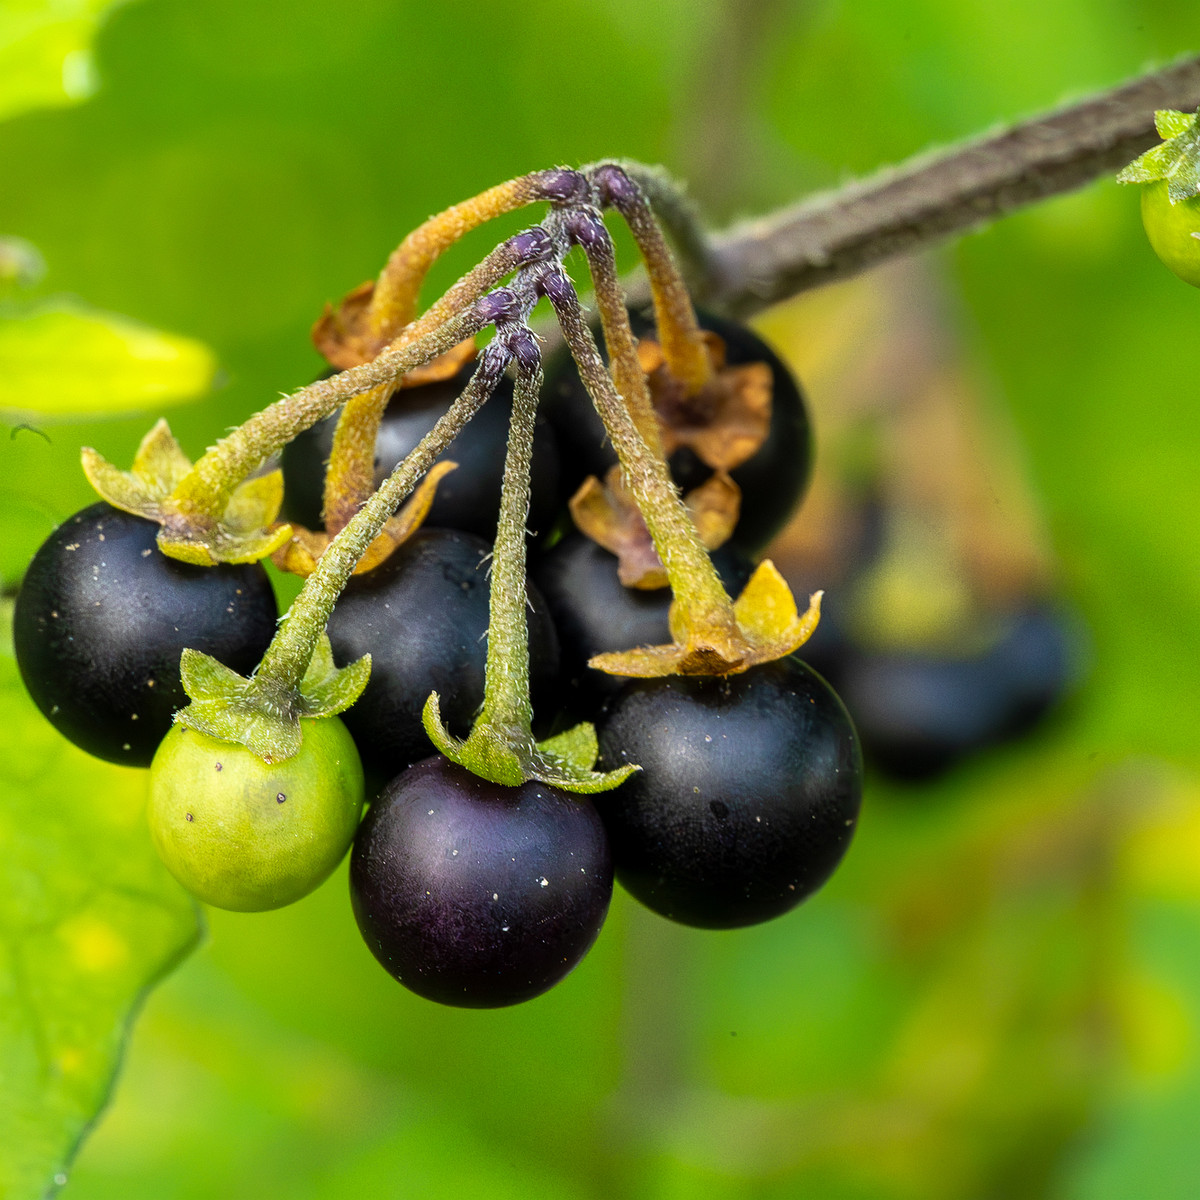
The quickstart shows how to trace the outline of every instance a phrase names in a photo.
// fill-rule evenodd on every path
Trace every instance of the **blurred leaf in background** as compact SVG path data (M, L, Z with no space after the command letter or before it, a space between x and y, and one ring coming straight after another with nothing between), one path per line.
M57 419L157 409L192 399L208 390L215 375L215 361L206 347L194 340L164 334L117 316L96 313L62 302L0 318L0 416Z
M1184 1198L1200 1167L1189 1121L1200 1075L1200 900L1184 885L1196 845L1199 574L1189 516L1200 499L1195 292L1165 276L1143 242L1134 197L1101 183L1008 220L931 258L959 298L956 335L1017 426L1067 594L1089 626L1095 665L1084 693L1035 739L975 761L929 788L892 788L873 778L856 846L828 889L791 916L758 929L711 935L663 923L619 896L597 949L559 989L510 1012L457 1012L418 1001L380 971L352 925L343 872L294 908L258 916L213 913L211 941L150 997L113 1104L78 1158L68 1193L82 1200L358 1197L368 1188L398 1195L870 1200L1026 1196ZM0 126L0 160L10 181L0 192L0 228L37 246L49 264L44 287L211 344L230 384L203 404L174 408L171 425L193 455L228 426L319 370L306 331L325 303L376 272L395 243L429 213L523 170L617 154L666 163L721 220L794 200L807 191L1119 80L1193 47L1194 12L1183 0L1015 0L985 8L953 0L724 3L552 0L455 10L424 0L367 0L348 9L250 0L145 0L112 16L95 56L104 86L85 106L23 115ZM70 423L0 441L0 479L49 522L88 502L76 462L80 442L128 462L146 421ZM431 295L491 248L489 230L437 266Z
M85 100L97 90L98 82L91 46L97 30L108 14L129 0L4 0L0 5L0 119L33 108L70 105Z
M197 942L198 930L195 906L163 868L144 834L145 773L100 763L65 743L35 709L20 682L9 647L0 652L0 719L7 747L0 773L0 1036L0 1196L36 1198L63 1180L72 1152L108 1096L129 1023L144 994Z

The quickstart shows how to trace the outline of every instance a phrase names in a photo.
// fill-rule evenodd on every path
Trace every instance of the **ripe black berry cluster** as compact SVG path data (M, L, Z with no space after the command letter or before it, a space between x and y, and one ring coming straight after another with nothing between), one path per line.
M647 906L677 921L715 929L751 924L785 913L822 885L844 855L858 818L862 770L855 730L836 693L794 654L817 626L820 594L801 613L777 570L754 559L797 507L810 470L811 438L803 395L778 358L745 327L695 311L653 209L659 176L612 163L526 175L434 217L401 244L380 276L325 313L313 333L333 372L257 414L192 464L161 423L147 435L129 473L85 450L84 469L105 501L67 521L36 555L16 606L16 651L30 694L64 735L99 756L150 767L150 832L169 870L204 901L247 911L290 903L322 882L349 848L352 908L370 950L403 985L437 1002L469 1006L507 1005L541 994L578 964L602 928L615 878ZM467 229L533 201L550 205L543 222L507 240L422 314L416 296L431 262ZM652 308L627 310L604 213L628 224L651 280ZM545 371L529 315L544 298L557 318L563 345ZM306 580L279 626L263 557ZM596 323L590 323L563 262L581 248L595 294ZM374 800L360 824L368 779Z

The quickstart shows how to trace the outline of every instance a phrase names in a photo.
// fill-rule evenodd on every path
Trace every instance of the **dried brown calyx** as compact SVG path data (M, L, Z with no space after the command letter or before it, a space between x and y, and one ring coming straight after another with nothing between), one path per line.
M389 346L399 332L381 328L371 318L371 304L377 281L369 280L349 292L336 308L329 304L313 326L311 337L316 348L333 367L344 370L369 362ZM445 354L410 372L400 380L399 387L409 387L448 379L475 356L475 345L473 339L461 343Z
M579 530L618 558L618 575L623 586L645 590L657 589L669 585L666 570L655 548L649 531L623 479L621 467L613 466L602 482L592 475L583 483L569 502L572 517ZM683 498L705 549L715 549L727 541L736 525L740 508L740 491L725 472L719 471Z
M433 503L440 480L457 466L455 462L443 461L434 465L417 486L409 499L384 526L353 569L353 574L362 574L382 564L401 545L412 536L424 521ZM325 531L313 531L293 523L290 539L270 556L278 568L302 577L310 575L335 536Z
M690 448L702 462L717 471L730 471L747 461L761 448L769 433L772 412L773 379L770 367L764 361L727 366L725 341L717 334L706 330L700 332L712 369L709 379L696 391L669 373L661 344L653 338L640 339L637 349L640 364L647 377L652 403L660 422L664 454L682 447Z

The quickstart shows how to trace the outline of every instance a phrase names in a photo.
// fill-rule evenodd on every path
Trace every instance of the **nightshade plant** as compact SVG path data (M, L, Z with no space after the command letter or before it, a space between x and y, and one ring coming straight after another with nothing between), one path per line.
M257 666L246 673L190 644L178 667L188 700L151 764L150 819L155 844L168 867L199 898L230 909L270 909L303 896L326 877L355 835L364 792L360 754L338 717L367 690L374 646L388 668L365 695L364 721L350 720L365 759L397 776L376 805L351 877L356 912L371 949L402 982L435 999L464 1004L506 1004L538 994L575 966L600 928L611 888L612 863L601 820L584 796L618 788L640 765L626 760L596 772L597 738L588 720L542 741L533 735L526 557L536 411L543 379L541 347L529 319L538 300L548 300L579 378L594 404L619 465L579 488L571 509L584 531L616 529L624 582L672 588L667 641L605 648L590 664L614 675L724 677L760 670L797 650L818 624L820 593L802 614L770 561L759 564L732 600L706 551L737 533L740 489L730 473L769 444L791 459L776 522L796 504L807 472L808 436L800 394L777 359L732 322L702 327L648 194L669 195L667 180L635 165L606 162L577 171L556 167L500 185L431 219L403 241L376 282L357 289L315 325L314 339L337 373L259 412L192 465L161 422L145 438L129 473L85 450L87 477L123 520L159 523L151 564L180 560L202 580L269 556L307 579ZM736 924L777 914L810 892L842 857L857 815L861 771L853 727L832 693L820 722L794 721L776 749L777 764L805 762L805 784L771 798L768 819L747 814L727 881L706 907L706 923ZM435 503L438 484L458 464L438 460L511 371L515 378L491 565L482 700L448 695L445 715L476 713L463 737L448 730L435 680L460 693L477 671L460 655L481 643L454 605L472 591L481 556L451 531L415 531ZM340 406L324 476L323 530L277 522L283 482L267 460ZM551 206L542 222L506 240L419 317L415 297L433 259L475 225L538 200ZM393 395L454 380L455 400L376 488L376 441ZM653 304L653 338L636 342L603 210L624 218L647 268ZM60 618L33 589L22 600L18 654L34 683L50 672L36 631ZM748 911L735 902L767 858L788 878L786 900ZM564 261L580 247L593 285L607 360L601 355ZM714 473L682 498L665 455L674 444L692 445ZM418 825L433 849L409 857L395 841L430 802ZM479 851L506 819L516 822L512 855ZM463 788L461 771L413 765L432 749L480 781ZM647 780L661 799L681 787L655 762ZM448 594L408 583L427 558ZM525 876L538 880L535 920L517 885ZM807 682L778 703L810 704ZM495 334L476 360L474 336L490 326ZM536 828L557 829L548 861ZM398 826L390 814L402 795L409 816ZM86 720L63 728L86 743ZM806 832L800 840L778 836L787 824ZM693 854L695 838L679 842L678 854ZM723 921L708 910L735 906ZM539 640L556 646L552 627Z
M1195 104L1200 69L1194 60L1070 109L895 172L744 229L694 244L678 241L691 252L693 292L722 311L746 311L862 269L896 252L916 248L1108 172L1147 147L1147 111L1162 104ZM452 303L425 329L402 327L396 336L342 362L348 373L321 388L307 389L250 423L248 434L173 477L170 446L159 467L127 481L92 459L91 466L140 513L147 507L180 557L206 563L212 558L255 557L277 544L311 571L325 545L335 542L361 499L343 484L332 487L332 496L351 497L347 512L326 511L327 530L288 542L267 516L277 484L269 476L252 476L273 448L347 402L403 376L426 355L441 354L476 330ZM211 699L208 718L244 730L249 738L295 740L294 717L339 708L360 680L338 676L311 621L299 620L270 663L275 670L236 680L193 659L196 719L204 719L206 695ZM316 571L310 608L330 607L340 567L323 575ZM65 1134L43 1157L59 1165L83 1124L73 1113ZM399 528L384 516L382 538L371 550L375 561ZM664 219L678 232L669 198L659 195ZM353 560L355 548L344 541L333 556ZM455 329L437 326L452 310L460 315ZM103 1086L76 1108L101 1105ZM521 262L520 250L509 245L510 270ZM234 480L251 480L242 492L231 491ZM106 1082L112 1059L96 1073ZM495 262L494 283L505 275ZM313 655L306 671L305 642Z
M363 848L352 876L355 912L380 961L407 984L437 999L482 1005L530 997L573 968L600 927L607 889L591 893L587 938L558 921L572 948L536 950L563 970L534 969L495 929L518 918L498 900L494 908L465 897L513 882L467 852L455 868L467 872L448 892L442 865L476 838L471 806L502 810L528 783L556 795L617 789L633 773L645 769L604 811L615 835L616 874L667 916L704 925L737 925L777 915L816 888L844 853L858 813L861 774L857 737L842 705L821 679L790 659L819 622L821 593L803 614L769 561L759 564L734 600L706 552L730 540L759 549L797 503L808 472L809 434L799 391L777 358L736 323L699 319L655 209L668 217L684 250L703 243L671 183L636 164L606 163L530 173L450 208L419 227L391 257L378 278L325 312L313 340L337 372L264 409L191 464L162 421L146 436L129 473L84 450L84 469L109 508L78 516L36 558L16 611L16 649L24 676L43 708L69 738L117 758L124 728L175 697L171 660L184 641L178 672L189 701L152 762L150 815L155 843L172 873L208 902L236 909L274 907L304 895L326 877L356 834L364 780L356 746L338 718L368 687L372 645L387 652L407 625L415 641L368 696L371 716L356 726L365 757L401 775L382 795L370 829L389 828L388 813L399 795L457 796L434 835L445 851L416 856L394 877L379 864L396 861ZM617 556L621 584L672 591L668 642L604 649L588 665L614 676L716 680L616 691L603 712L605 771L595 771L599 745L589 722L540 741L533 735L526 557L538 393L544 377L533 307L547 299L566 347L556 387L567 435L588 423L576 396L592 402L618 465L587 477L570 501L581 531ZM482 703L464 738L447 729L432 681L451 646L428 640L446 602L418 588L421 613L406 608L404 587L355 593L336 603L354 577L403 572L403 551L457 464L442 456L511 371L515 376L491 567ZM108 576L136 593L140 576L176 559L197 574L178 586L215 634L224 617L240 632L242 583L226 603L206 582L270 555L283 568L307 577L255 668L245 672L245 652L179 620L173 641L150 627L107 638L112 664L97 666L103 640L86 622L109 632L134 607L112 601ZM1164 259L1194 283L1189 209L1162 233L1161 206L1196 200L1197 120L1179 112L1159 112L1158 131L1168 140L1121 173L1147 185L1147 230ZM540 201L551 208L541 223L507 239L420 316L416 296L433 261L465 233L493 218ZM284 478L272 458L338 410L323 476L323 530L277 520ZM448 406L380 483L375 451L391 400L415 388L446 391ZM632 317L619 278L604 211L624 219L646 268L653 315ZM102 546L105 520L122 531L131 520L158 522L157 546L126 565ZM405 780L429 745L497 791L445 788L453 774L425 769L415 793ZM591 280L604 344L603 356L564 264L580 248ZM162 719L144 721L119 752L143 762ZM680 770L702 733L705 744L730 742L709 765ZM592 866L589 889L610 870L606 852L578 848ZM450 584L449 542L437 542L431 561ZM399 896L441 897L421 917ZM496 972L532 973L529 981L496 986ZM425 653L433 665L411 677L407 659ZM752 730L781 724L756 752ZM490 326L495 336L476 358L475 337ZM422 962L454 984L425 983ZM344 663L337 665L326 627L333 629ZM103 682L98 699L86 693L93 677Z

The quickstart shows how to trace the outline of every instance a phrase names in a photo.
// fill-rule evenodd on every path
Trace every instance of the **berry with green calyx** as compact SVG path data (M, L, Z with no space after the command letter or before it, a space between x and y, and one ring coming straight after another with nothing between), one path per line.
M187 702L180 676L180 655L186 646L202 650L241 671L250 672L270 642L277 623L276 601L267 575L260 564L225 564L207 569L166 558L156 544L157 524L98 502L68 519L51 534L31 562L15 605L13 633L17 662L31 697L59 732L92 755L129 766L148 767L160 742L170 728L174 711Z
M612 892L612 867L605 830L591 800L535 781L512 787L485 780L438 755L400 773L374 805L355 842L350 871L351 900L363 938L383 967L405 987L434 1002L464 1007L498 1007L527 1001L554 986L576 966L594 942L606 916Z
M1200 286L1200 111L1193 114L1163 109L1155 114L1156 125L1163 142L1145 153L1118 174L1119 183L1142 183L1141 212L1148 239L1159 258L1178 277L1194 286Z
M167 868L194 896L214 906L237 911L260 911L288 905L309 893L328 877L347 851L357 830L364 798L363 769L354 743L341 721L334 717L303 722L303 741L298 753L280 762L267 763L243 746L215 739L180 725L174 726L158 750L151 767L148 815L153 842Z

